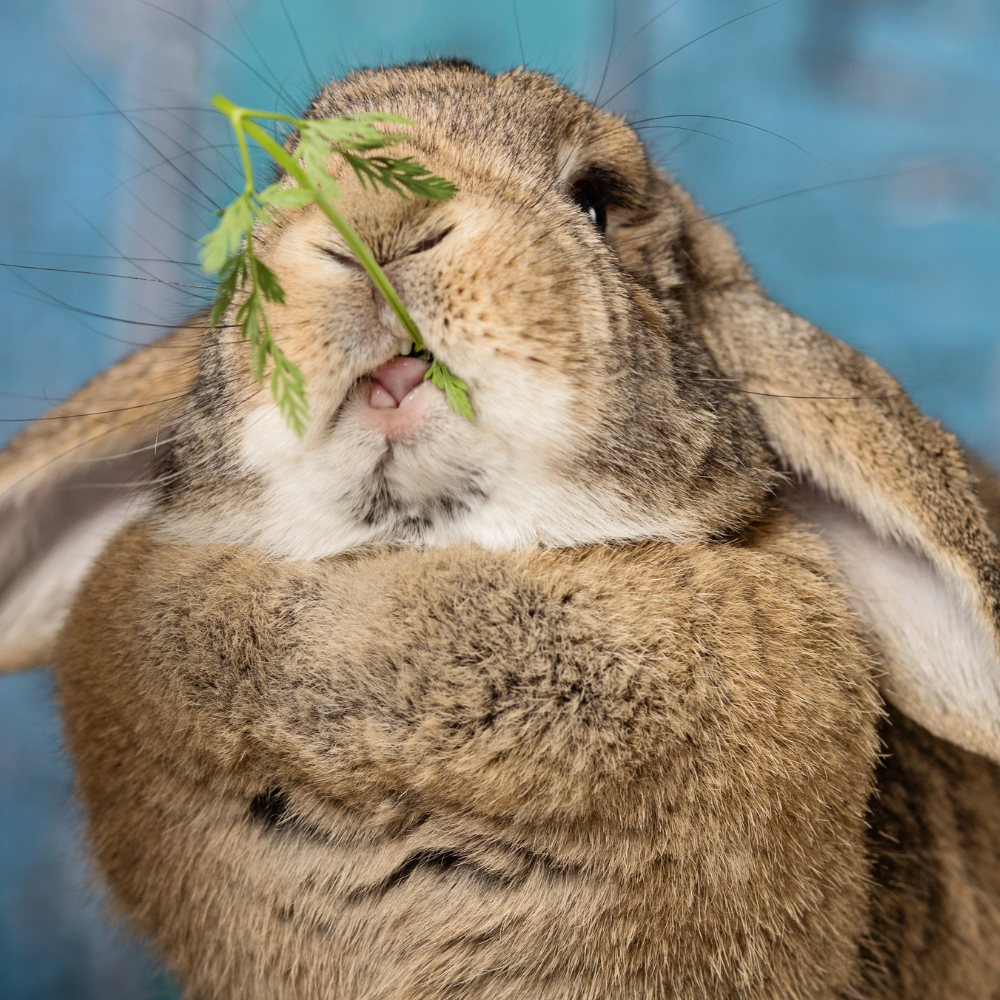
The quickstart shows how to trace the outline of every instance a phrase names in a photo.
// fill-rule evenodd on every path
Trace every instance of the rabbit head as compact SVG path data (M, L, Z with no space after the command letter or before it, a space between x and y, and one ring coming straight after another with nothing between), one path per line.
M406 201L363 189L335 164L330 166L345 189L344 213L381 262L435 355L469 385L475 420L453 414L410 351L405 332L316 208L292 210L255 234L260 257L279 275L288 301L269 312L275 338L305 373L310 409L309 431L297 439L247 368L246 346L229 326L199 325L143 352L69 402L50 432L32 427L3 456L1 645L8 668L45 659L79 581L109 533L153 504L159 532L171 540L249 544L278 556L315 559L376 543L446 547L467 541L485 548L563 547L648 538L726 543L786 502L823 533L839 557L843 582L886 653L888 695L931 731L1000 760L997 551L957 441L921 414L879 366L766 299L724 230L654 164L627 123L588 104L544 75L520 70L493 77L465 63L436 63L356 73L325 88L307 112L314 117L384 110L413 119L412 142L398 148L458 185L458 195L446 204ZM134 383L145 418L86 416L107 406L111 386Z
M488 547L569 546L613 539L722 537L761 512L774 480L771 454L745 396L727 391L722 372L674 295L683 261L666 243L655 250L658 272L650 270L648 241L636 236L655 217L661 237L671 241L682 228L682 201L645 155L632 130L539 75L521 72L492 77L461 65L362 73L324 89L307 113L316 118L386 108L416 121L413 142L400 150L458 184L458 195L443 205L361 190L349 169L334 169L347 192L342 208L406 302L432 351L470 385L476 419L460 419L431 384L419 384L427 363L401 359L409 350L408 335L317 207L286 213L276 226L258 228L258 255L278 274L289 304L271 311L275 336L306 375L312 417L305 440L297 440L247 371L244 347L225 326L211 336L188 430L174 451L165 493L174 524L189 538L247 543L290 556L317 558L368 543L453 544L467 540ZM441 99L461 87L462 100Z

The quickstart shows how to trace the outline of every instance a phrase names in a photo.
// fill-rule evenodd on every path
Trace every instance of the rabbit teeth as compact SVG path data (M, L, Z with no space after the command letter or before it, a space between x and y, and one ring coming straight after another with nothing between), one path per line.
M414 357L397 356L370 372L371 386L369 405L375 409L386 409L401 408L411 400L424 381L425 376L430 367L430 362Z
M363 385L361 395L361 415L366 424L389 438L400 438L418 429L428 408L427 402L432 394L441 392L424 378L431 363L420 358L398 355L368 374L368 385Z

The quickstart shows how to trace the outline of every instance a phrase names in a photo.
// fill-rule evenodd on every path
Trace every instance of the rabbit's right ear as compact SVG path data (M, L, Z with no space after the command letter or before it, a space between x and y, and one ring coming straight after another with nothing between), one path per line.
M177 414L197 374L199 348L206 326L197 320L131 355L99 376L15 437L0 454L0 673L50 662L59 630L82 579L106 542L125 523L142 512L148 503L150 475L158 449L169 444Z
M883 682L885 693L899 708L935 734L1000 762L1000 553L958 441L917 409L896 381L875 362L767 299L748 277L734 276L736 280L704 289L701 296L705 336L736 391L747 393L777 454L797 482L790 499L830 542L857 607L884 653L887 674Z

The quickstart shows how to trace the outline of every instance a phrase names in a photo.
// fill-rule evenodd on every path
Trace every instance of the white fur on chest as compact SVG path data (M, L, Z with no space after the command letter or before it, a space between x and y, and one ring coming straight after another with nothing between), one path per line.
M284 557L306 559L325 558L370 544L414 544L441 548L469 542L485 548L514 550L538 544L564 547L629 538L659 537L678 541L696 536L696 528L681 517L642 518L612 489L579 484L562 472L553 454L571 433L564 425L564 410L555 399L549 413L537 409L521 428L512 412L506 413L503 436L469 426L447 414L414 439L388 444L347 412L324 440L300 441L288 430L275 406L260 409L245 425L239 454L249 481L262 485L237 506L230 504L204 518L188 513L170 526L169 534L179 539L251 545ZM477 420L489 421L490 413L477 414Z

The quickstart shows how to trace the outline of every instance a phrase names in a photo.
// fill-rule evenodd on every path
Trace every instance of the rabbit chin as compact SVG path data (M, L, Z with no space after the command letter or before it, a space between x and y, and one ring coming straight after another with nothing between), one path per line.
M284 557L312 559L336 555L365 545L412 544L440 547L469 543L492 549L519 549L539 544L562 547L624 539L655 537L683 540L698 536L698 527L671 511L639 511L618 492L572 471L574 429L565 400L550 392L547 399L518 400L512 391L496 411L481 396L474 423L449 411L442 392L428 383L421 386L403 408L388 408L390 421L404 419L406 426L381 427L379 408L371 406L370 387L363 379L352 391L324 430L312 428L303 440L295 438L274 405L256 410L243 426L240 463L247 487L231 503L219 496L209 516L190 508L173 510L160 525L173 540L252 545Z
M425 383L409 391L398 403L380 386L364 387L359 399L354 403L364 424L389 441L405 439L420 434L433 413L433 395L441 391ZM381 400L385 401L382 405L378 405Z

